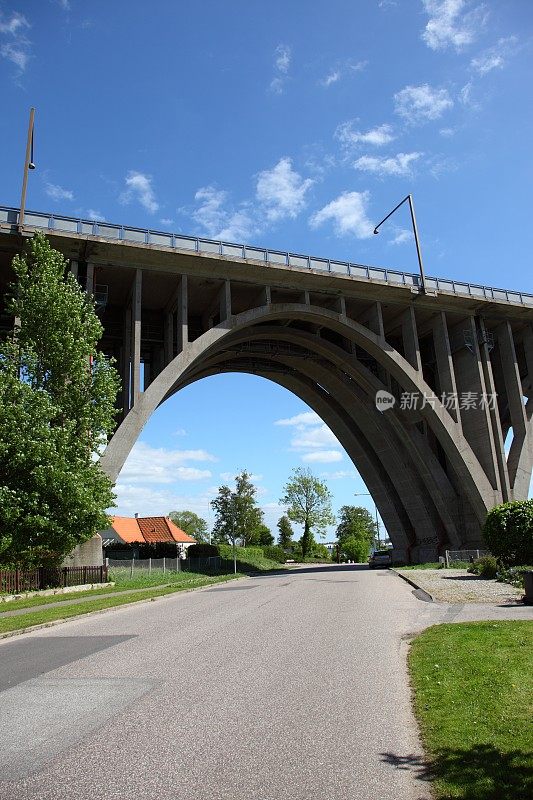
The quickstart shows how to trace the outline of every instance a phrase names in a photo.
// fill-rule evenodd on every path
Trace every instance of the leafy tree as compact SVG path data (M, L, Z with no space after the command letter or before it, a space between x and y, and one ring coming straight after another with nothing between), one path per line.
M294 533L289 518L284 514L278 521L277 525L279 532L278 541L279 545L285 549L290 549Z
M259 525L257 530L255 539L251 543L266 547L274 545L274 537L268 527L263 523Z
M215 541L225 543L234 542L239 538L243 547L256 543L260 543L261 537L265 538L265 527L263 523L263 512L257 505L255 497L257 491L250 479L250 474L244 470L235 477L236 487L234 492L226 484L219 488L217 497L210 502L216 513L213 535ZM273 540L267 528L269 536L269 541L264 543L270 544Z
M301 539L302 555L304 559L311 549L313 541L313 528L320 535L324 536L326 527L336 521L331 506L331 494L325 483L316 478L309 469L297 468L293 472L291 477L285 486L280 503L287 508L287 515L289 519L304 526L304 532Z
M205 520L192 511L185 510L183 511L171 511L168 516L179 528L192 537L199 543L203 543L208 541L208 526Z
M351 560L360 562L366 561L372 544L377 534L376 524L369 511L365 507L351 506L343 506L340 510L340 521L336 531L340 550Z
M14 257L13 267L17 280L10 288L7 310L17 321L13 335L0 342L0 556L2 562L23 566L58 565L75 546L109 524L105 509L113 504L112 482L103 474L96 457L113 431L115 424L115 401L119 385L118 376L109 359L96 348L103 331L92 302L69 272L63 256L51 248L44 234L37 234L27 245L24 255Z
M493 508L488 514L483 529L483 537L491 552L495 556L506 565L533 565L533 499L521 501L517 501L501 504Z

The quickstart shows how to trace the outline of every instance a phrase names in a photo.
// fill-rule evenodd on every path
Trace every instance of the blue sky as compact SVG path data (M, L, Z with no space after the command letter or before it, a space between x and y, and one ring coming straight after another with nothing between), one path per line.
M2 204L18 206L28 109L36 106L35 157L39 168L29 177L28 208L254 243L270 247L416 271L416 256L405 206L376 238L372 226L411 190L414 195L427 274L533 291L531 204L533 120L530 96L533 31L533 4L525 0L358 0L181 3L153 0L148 6L136 0L27 0L0 0L0 81L3 112L0 117ZM262 379L237 374L209 378L181 392L154 415L124 470L118 486L120 513L165 513L174 508L191 508L211 518L208 504L218 484L244 466L254 473L270 526L281 514L277 503L284 480L294 466L307 465L328 481L338 507L366 489L339 444L298 399ZM369 497L356 501L372 507Z

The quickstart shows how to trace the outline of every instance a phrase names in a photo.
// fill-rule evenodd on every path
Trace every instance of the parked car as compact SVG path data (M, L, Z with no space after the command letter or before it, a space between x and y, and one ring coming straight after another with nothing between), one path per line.
M388 567L392 566L392 550L380 550L374 552L369 559L369 568Z

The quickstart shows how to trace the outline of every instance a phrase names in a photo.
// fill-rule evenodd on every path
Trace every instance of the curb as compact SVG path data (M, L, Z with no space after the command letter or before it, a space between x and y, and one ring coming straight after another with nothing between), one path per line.
M418 591L422 595L422 599L428 602L434 602L433 596L425 590L414 581L398 571L391 567L390 571L405 581Z
M80 614L75 615L65 618L60 618L28 627L0 633L0 641L16 636L37 631L73 621L98 615L103 614L110 611L123 609L134 605L147 603L170 598L178 594L184 594L209 589L213 586L247 578L249 576L241 576L241 577L197 587L193 587L184 589L179 589L173 592L140 600L133 600L130 602L112 606L104 609L99 609Z

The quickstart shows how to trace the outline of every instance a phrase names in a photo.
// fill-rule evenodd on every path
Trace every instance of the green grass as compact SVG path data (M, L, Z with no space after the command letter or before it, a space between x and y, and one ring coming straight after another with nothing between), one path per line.
M244 573L262 571L267 571L285 569L285 565L279 563L266 557L260 547L236 547L237 567L239 571ZM233 563L233 549L231 545L220 544L219 547L220 555L226 562L226 569L228 568L229 562Z
M525 621L505 621L437 625L428 629L415 639L410 649L409 660L415 708L428 758L427 763L422 763L413 757L388 755L392 763L415 769L421 778L433 781L436 797L440 800L455 798L465 800L530 800L533 794L533 623Z
M100 596L92 600L69 604L63 603L59 606L47 609L43 609L11 617L0 618L0 633L22 629L32 626L91 612L122 605L127 603L159 597L192 588L214 584L231 580L242 575L225 574L216 576L194 575L194 579L189 579L174 582L171 586L154 586L143 591L133 592L127 590L114 597ZM15 606L16 600L12 603L6 604L6 611ZM64 595L65 600L72 599L72 595ZM40 598L41 600L46 599L52 600L52 598Z
M428 562L428 563L408 565L404 566L398 566L397 569L408 570L416 570L433 569L437 569L442 566L437 562Z

